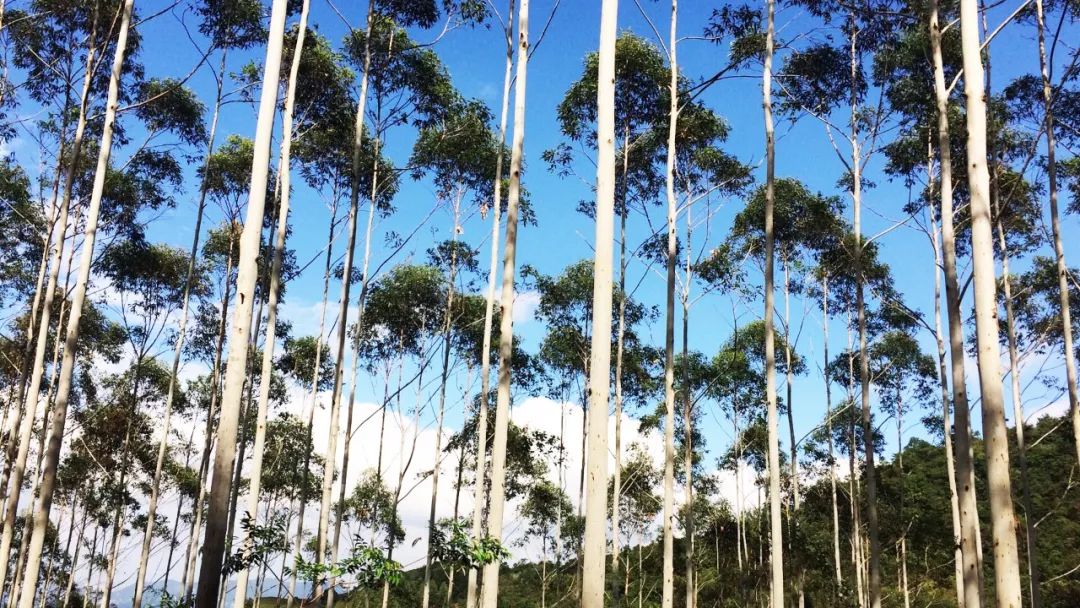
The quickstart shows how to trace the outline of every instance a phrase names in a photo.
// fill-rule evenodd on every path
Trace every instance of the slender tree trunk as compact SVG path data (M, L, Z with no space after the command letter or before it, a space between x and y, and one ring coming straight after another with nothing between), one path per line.
M1002 276L1001 281L1006 313L1006 324L1010 369L1010 384L1017 449L1018 466L1020 470L1021 497L1024 514L1027 561L1027 570L1029 577L1029 595L1032 608L1041 608L1041 600L1040 579L1038 565L1037 535L1030 489L1025 432L1025 421L1020 376L1021 368L1015 324L1007 243L999 206L996 221L1002 264Z
M280 197L267 296L268 308L260 376L253 454L246 507L246 515L253 524L256 520L261 491L262 466L265 447L269 397L274 361L279 293L282 279L281 270L288 228L291 187L291 148L293 133L293 118L298 72L306 34L310 0L303 1L297 29L297 36L292 55L282 120L282 139L279 165ZM250 568L242 568L236 575L236 585L234 595L234 608L244 608L247 598L247 590ZM248 551L247 544L251 542L251 529L246 527L244 551ZM242 465L242 461L237 464L238 470Z
M662 608L672 608L674 604L674 540L673 535L674 515L674 432L675 428L674 341L675 294L677 252L677 202L674 183L676 166L676 137L678 114L678 69L676 49L677 1L672 0L669 39L670 96L666 164L667 236L666 265L665 340L664 393L665 414L664 437L664 468L662 522L663 546Z
M183 597L185 602L189 602L192 597L199 535L202 525L207 487L207 479L214 436L213 429L218 406L222 356L227 325L227 317L231 295L234 241L236 231L234 222L230 222L229 230L228 253L226 259L226 271L224 277L224 286L221 303L221 315L216 337L215 352L210 383L211 400L207 415L203 452L201 458L199 476L199 489L195 504L195 516L192 523L185 560Z
M851 165L852 171L853 229L856 241L855 251L856 265L856 306L859 340L859 371L861 393L860 404L865 447L867 496L865 508L869 546L868 586L870 608L881 608L880 544L877 505L877 475L875 465L875 441L871 413L869 359L867 348L866 308L865 303L864 248L861 229L861 188L863 159L858 126L858 104L854 86L859 74L859 54L857 50L855 17L852 13L850 44L852 94L851 99L851 141L852 150Z
M82 543L88 519L88 513L84 509L84 514L75 545L75 552L69 570L66 584L60 608L67 608L74 586L75 576L79 563L79 559L82 547Z
M698 583L695 560L695 533L693 471L693 396L690 391L691 381L689 375L689 337L690 291L693 280L693 268L691 259L692 245L692 220L691 205L686 207L686 236L685 281L681 295L682 315L683 393L682 397L684 426L684 473L685 477L684 492L687 508L685 518L686 599L686 608L695 608Z
M440 467L442 459L442 438L444 423L448 377L450 369L450 358L452 343L452 329L457 263L456 247L451 253L448 276L443 326L443 342L442 365L440 377L439 402L437 413L436 433L434 451L434 463L431 477L432 485L428 518L428 543L425 560L422 596L422 608L429 608L432 565L434 558L434 547L432 539L436 530L436 513ZM459 223L460 213L460 196L454 203L452 236L455 246L461 231Z
M520 0L518 11L518 42L514 104L514 127L511 150L510 178L508 192L507 220L501 292L498 383L492 461L487 533L491 539L501 542L503 530L506 449L509 420L510 387L512 363L514 280L516 269L517 235L525 123L526 80L529 47L528 28L529 0ZM500 562L485 564L481 604L484 608L495 608L497 604Z
M994 550L995 592L997 604L1000 608L1019 608L1021 604L1021 590L1011 489L1008 447L1000 369L999 335L989 193L989 176L987 164L987 125L984 77L978 21L978 7L975 0L960 0L960 18L967 116L967 157L971 212L971 224L976 332L982 407L991 513L991 526Z
M27 556L24 589L19 602L20 608L34 608L35 594L55 486L71 388L81 319L89 280L100 208L112 146L113 128L115 121L120 82L131 18L133 0L126 0L121 12L121 18L109 84L103 128L90 202L86 216L85 233L76 287L71 302L58 387L52 413L52 427L42 471L42 478L39 488L39 502L34 512L34 525ZM9 492L9 501L17 501L17 492ZM46 327L47 316L43 314L41 324ZM33 419L28 410L27 419Z
M979 608L981 604L982 583L981 562L978 549L979 525L975 494L969 414L966 384L965 360L959 285L956 261L951 150L948 117L948 93L944 77L938 0L930 0L930 37L934 74L936 107L938 118L938 146L940 158L940 180L942 231L942 257L945 280L945 300L948 317L952 383L952 398L955 415L955 475L960 515L960 550L963 568L964 594L962 605L966 608Z
M839 511L837 497L835 452L834 448L832 416L831 381L829 373L829 327L830 317L828 299L828 275L822 277L822 301L824 362L823 367L826 401L826 427L829 461L829 477L831 497L833 545L835 572L837 586L843 585L843 576L841 562L839 531Z
M626 251L627 201L627 183L629 144L629 128L624 128L623 143L622 170L623 182L619 192L620 202L619 216L620 220L618 297L617 308L618 312L614 382L615 428L614 465L611 516L612 542L612 601L615 608L621 608L625 593L620 586L620 574L623 570L621 559L620 532L620 510L622 487L621 469L622 465L622 417L623 395L622 381L626 317L626 281L627 259Z
M481 390L477 420L477 444L474 477L472 536L476 540L483 536L484 491L487 468L486 463L488 412L490 397L490 387L491 347L498 266L499 240L503 170L503 158L506 136L513 63L514 42L513 38L514 0L509 0L505 32L506 54L494 183L494 193L491 209L492 217L490 266L488 276L481 358ZM468 574L466 598L466 608L477 607L479 569L470 569Z
M314 411L317 403L321 372L324 328L329 289L330 275L333 256L333 243L337 217L337 198L335 197L332 206L328 232L326 253L324 267L323 286L316 351L313 368L309 403L306 418L306 445L312 445ZM309 480L311 451L307 450L304 459L302 488L297 499L299 503L293 553L297 556L301 555L303 546L304 519L308 498L306 494ZM292 608L296 593L297 573L295 569L291 569L288 596L285 608Z
M19 503L36 413L40 399L52 306L54 302L67 232L73 187L80 160L87 121L87 113L96 47L97 14L95 10L88 46L84 80L79 103L79 114L71 152L71 157L64 171L64 192L57 212L59 217L53 230L48 276L37 327L30 384L22 410L17 408L11 424L12 431L18 428L18 440L14 444L14 433L9 440L8 451L9 458L14 454L14 462L5 468L4 475L0 482L6 491L3 531L0 537L0 554L6 558L0 560L0 588L7 579L8 560L16 524ZM60 329L59 324L55 340L59 341Z
M614 99L616 23L618 0L605 0L602 4L600 31L598 92L596 206L595 249L592 308L592 325L588 420L588 449L585 455L588 466L587 490L585 515L582 608L603 608L605 587L608 474L608 414L610 386L614 227L615 152Z
M142 541L139 565L137 571L132 608L141 608L145 588L146 576L160 489L160 481L168 448L168 440L179 369L185 341L191 290L195 274L201 231L207 196L207 183L204 178L200 190L194 229L194 234L189 254L188 265L182 302L182 306L166 400L162 437L159 445L156 464L151 485L151 492L147 509L147 521ZM205 175L214 147L217 124L222 101L223 87L223 76L218 79L214 107L207 144L206 156L203 165L203 175ZM223 71L225 64L225 56L223 52L219 69L219 74Z
M775 248L774 225L774 202L775 148L771 93L774 46L775 0L766 0L767 10L767 26L763 76L763 101L766 147L765 234L764 306L767 414L770 535L770 601L772 608L782 608L784 604L783 541L780 487L780 474L776 377L774 314L774 262Z
M323 482L318 532L316 563L321 564L326 557L333 482L336 459L346 338L348 327L348 311L359 205L363 133L371 57L370 40L370 35L365 39L364 64L356 116L354 123L353 146L351 164L348 236L343 267L341 296L339 302L336 358L326 461ZM372 24L373 4L369 3L365 24L368 30ZM332 585L328 592L327 605L332 604Z
M1045 128L1047 137L1047 171L1048 193L1056 268L1058 280L1060 313L1062 325L1063 351L1066 367L1067 386L1073 429L1074 442L1078 461L1080 461L1080 399L1078 399L1077 375L1073 342L1073 329L1071 320L1070 297L1068 283L1068 271L1065 258L1058 206L1058 185L1056 160L1055 121L1053 109L1053 92L1045 39L1045 16L1042 0L1036 0L1036 8L1041 76L1043 95Z
M241 239L236 288L238 300L234 315L232 337L229 342L229 354L217 433L218 437L208 509L203 555L195 604L199 608L216 608L221 583L221 569L226 542L226 534L238 425L245 381L256 283L258 278L257 266L268 177L271 140L274 125L286 13L286 0L273 0L257 126L247 215Z
M935 335L938 358L938 370L942 403L943 438L950 493L950 501L954 538L954 567L958 608L964 608L965 594L963 557L961 549L961 527L952 438L951 409L945 344L942 326L941 295L941 252L933 202L931 200L929 210L931 239L934 250L934 271L935 275L934 284Z

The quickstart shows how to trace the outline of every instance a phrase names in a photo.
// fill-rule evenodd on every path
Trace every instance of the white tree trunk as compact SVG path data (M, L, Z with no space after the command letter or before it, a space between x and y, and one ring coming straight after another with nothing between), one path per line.
M977 349L991 514L991 528L993 541L996 603L999 608L1019 608L1021 604L1021 590L1010 476L1007 431L1004 418L1004 404L1001 378L999 332L987 158L987 123L984 78L978 18L978 7L975 0L960 0L960 19L967 118L967 157L971 212L971 229Z
M584 554L581 608L603 608L605 587L608 477L607 472L608 449L607 445L611 355L611 336L613 301L614 198L615 178L615 137L614 116L615 44L618 1L604 0L601 11L597 105L597 151L595 253L594 264L590 377L588 415L587 486L583 556Z
M266 194L286 16L286 0L273 0L256 132L247 213L241 238L236 286L237 302L234 313L217 434L217 446L210 492L203 554L195 603L200 608L215 608L218 601L225 544L239 417L245 382L256 283L258 276L257 264Z
M15 460L5 468L5 476L2 481L6 496L3 530L0 539L0 555L9 556L15 528L19 503L33 429L33 423L40 400L52 307L54 303L67 232L73 187L81 155L87 119L86 115L90 92L96 46L96 12L94 24L88 45L85 74L80 98L77 124L71 151L72 156L64 170L64 191L58 209L53 212L58 214L56 225L53 229L48 276L37 327L30 382L24 406L21 410L17 407L12 418L11 431L18 427L17 443L9 445L9 453L15 453ZM0 588L7 579L8 560L3 558L0 562ZM59 343L60 328L58 324L56 339ZM13 432L10 442L16 440Z
M112 146L113 128L115 122L120 83L134 0L126 0L123 7L110 77L103 128L90 203L87 211L83 245L77 282L71 301L58 386L52 412L52 426L42 470L42 479L39 489L39 501L34 512L34 524L27 555L24 583L19 603L20 608L34 608L35 594L55 486L72 383L81 318L91 271L98 220ZM18 492L9 492L9 501L16 501ZM47 317L43 313L40 325L47 326ZM32 420L33 416L29 411L24 419Z
M281 280L281 269L288 227L291 185L291 148L293 133L293 120L298 71L305 41L310 0L304 0L297 26L297 36L293 50L282 118L282 139L279 163L280 195L267 298L268 310L260 374L255 433L246 509L247 516L254 525L256 520L261 491L262 465L265 447L268 406L274 362L278 303ZM248 567L237 572L234 596L234 608L243 608L247 598L247 585L250 574ZM251 541L250 528L246 528L245 541L241 546L247 551L247 543Z
M508 192L507 219L501 291L499 365L494 440L492 451L490 503L487 530L488 536L497 541L502 540L505 491L505 468L508 427L512 360L514 281L516 269L516 253L525 121L526 79L529 47L528 28L529 0L520 0L518 12L518 42L514 104L514 127L511 150L510 178ZM485 565L481 603L484 608L497 608L500 562Z
M1067 385L1077 458L1080 462L1080 399L1078 399L1077 376L1073 339L1068 281L1068 273L1063 245L1058 206L1058 186L1056 161L1055 122L1052 105L1053 99L1052 85L1049 74L1051 69L1047 57L1045 38L1045 18L1042 0L1036 0L1036 9L1041 78L1043 87L1044 119L1047 138L1047 172L1049 203L1056 268L1058 279L1060 312L1063 338L1063 356L1065 360Z
M763 105L766 142L765 235L764 306L767 416L770 537L770 600L772 608L782 608L784 603L783 540L780 486L780 475L777 398L776 389L776 366L774 336L774 252L775 244L773 223L775 166L775 150L771 95L772 79L772 66L774 50L775 0L767 0L767 27L763 74Z
M490 385L491 347L498 263L501 208L503 152L506 136L513 63L514 44L513 39L514 0L510 0L505 29L506 54L494 183L494 192L491 210L492 214L491 246L481 359L481 391L477 416L477 444L474 474L472 527L472 538L478 539L483 536L483 524L485 479L487 468L487 432ZM469 569L466 596L466 608L475 608L478 600L478 569Z
M934 68L935 94L938 123L937 133L940 162L940 182L942 230L942 257L945 280L945 297L949 333L952 397L955 420L955 479L960 521L960 555L963 568L963 598L960 603L966 608L977 608L981 606L982 578L979 545L979 525L975 493L968 403L966 385L965 359L959 284L956 263L951 150L948 116L948 95L944 75L938 0L932 0L930 8L930 40Z

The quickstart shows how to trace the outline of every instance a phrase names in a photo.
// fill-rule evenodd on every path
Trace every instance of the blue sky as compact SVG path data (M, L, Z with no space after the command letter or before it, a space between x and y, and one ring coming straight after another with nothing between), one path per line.
M581 179L550 174L539 155L562 141L554 112L569 84L581 75L583 57L597 47L599 2L563 1L552 18L553 1L531 2L531 33L533 41L551 16L550 27L529 63L525 143L526 161L525 184L540 222L521 231L518 259L552 275L574 261L593 255L593 223L574 211L579 200L590 198L594 168L581 162L576 167ZM447 33L435 48L462 94L484 101L497 114L501 93L504 55L502 33L494 21L490 27L458 28ZM750 68L742 76L715 83L701 100L731 123L732 131L724 149L755 168L755 179L762 180L764 144L758 68ZM844 195L850 213L849 197L835 186L842 168L820 123L809 117L796 122L778 122L777 175L796 177L816 191ZM880 239L883 258L892 267L897 285L910 307L932 314L931 251L927 238L914 227L900 226ZM810 374L795 381L796 426L807 431L824 415L824 394L818 371L821 363L820 315L814 306L804 311L800 298L793 298L793 326L806 317L799 350L809 361ZM712 10L722 3L694 1L680 5L679 67L692 79L708 76L725 61L724 49L699 38ZM142 27L145 49L142 56L150 75L180 75L187 72L197 53L178 33L175 18L165 14ZM904 217L902 208L911 195L902 183L891 181L883 173L880 153L868 168L868 178L878 185L865 193L864 231L869 236L889 228ZM316 255L323 243L327 213L317 195L301 185L294 196L291 245L302 262ZM1002 83L1038 65L1032 27L1011 25L991 44L995 82ZM692 310L691 348L710 353L731 331L732 300L721 293L703 297ZM434 204L435 191L429 182L404 179L396 201L397 213L379 228L409 232ZM618 27L655 41L655 33L641 10L662 35L667 35L669 8L664 2L621 2ZM313 0L310 22L335 45L347 31L342 15L354 26L362 22L365 8L358 3L340 3L335 11L325 0ZM288 287L288 310L314 310L321 293L321 263L317 263ZM190 237L193 187L168 220L151 231L159 238L185 247ZM450 217L444 209L432 215L412 246L412 259L420 259L429 243L447 236ZM779 11L776 24L781 39L808 34L816 22L799 7ZM221 134L253 135L255 111L245 104L233 104L223 115ZM712 222L711 245L718 244L742 204L740 200L719 200L722 206ZM489 227L475 218L465 225L464 239L482 250L481 268L487 268ZM663 305L663 279L653 271L634 295L650 305ZM400 163L408 155L414 133L398 128L386 145L386 153ZM533 345L543 333L542 325L521 314L515 329ZM761 315L761 301L736 303L741 324ZM205 99L212 97L211 78L199 73L190 84ZM830 347L835 354L844 348L844 326L834 321ZM300 333L317 329L314 315L290 319ZM1014 9L1012 5L993 8L988 19L992 29ZM261 60L262 48L229 59L233 70L249 59ZM655 323L646 333L654 344L662 343L662 323ZM630 265L631 283L648 271L639 263ZM631 225L631 243L645 236L642 225ZM140 3L143 14L155 12L157 2ZM413 32L416 40L430 40L436 32ZM713 446L727 445L728 437L709 437ZM928 352L934 352L930 335L921 335ZM1066 231L1076 228L1072 218L1066 220ZM1013 265L1014 272L1026 266L1020 260ZM375 260L381 259L376 236Z
M524 178L539 223L520 232L518 260L551 275L593 253L593 222L575 211L579 200L590 198L594 169L584 162L575 167L583 179L549 174L540 155L562 141L554 111L568 86L581 75L584 56L597 48L600 2L581 0L563 0L529 65L525 143L526 167ZM497 114L502 86L504 51L501 29L495 23L489 28L458 28L447 33L434 47L463 95L484 101ZM733 126L725 150L754 167L755 179L763 179L764 144L759 71L751 67L742 77L719 81L701 99ZM848 197L835 185L842 169L820 123L807 117L796 124L781 122L777 127L777 176L800 178L812 189ZM931 315L933 310L932 255L928 239L914 227L901 226L880 238L882 258L892 267L897 286L910 306ZM792 298L793 325L806 318L798 350L808 361L809 373L794 383L796 431L800 437L821 421L825 408L822 380L820 315L813 303L805 310L800 299ZM176 8L140 25L143 41L142 59L150 76L184 76L199 55L178 27L181 16L194 31L197 18ZM727 60L724 51L699 39L711 11L722 3L687 0L680 5L680 67L691 80L710 75ZM317 194L299 183L293 198L291 222L294 230L289 243L302 263L318 255L325 238L327 209ZM868 178L878 185L865 194L864 231L872 236L901 221L909 193L902 183L890 181L883 173L880 154L869 166ZM1038 59L1032 28L1009 26L992 44L995 86L999 87L1021 73L1034 72ZM692 310L690 347L711 354L731 332L733 300L725 294L711 294L701 299ZM398 212L380 224L374 245L376 263L382 260L382 231L408 233L431 209L437 197L430 181L405 179L395 202ZM317 262L289 285L283 315L299 334L315 333L322 286L321 262ZM190 178L176 208L150 227L151 238L187 248L192 235L195 199L194 163L188 169ZM450 217L443 205L418 233L415 242L394 261L422 260L428 245L449 235ZM218 142L230 135L254 136L254 110L247 104L232 104L223 112ZM312 0L311 23L336 46L348 29L326 0ZM648 305L663 307L663 278L635 262L630 267L630 283L647 274L635 296ZM778 30L785 39L810 33L814 20L799 8L786 8L777 15ZM655 35L636 2L620 2L619 27L653 40ZM533 347L545 331L527 309L534 295L523 292L515 330ZM721 206L712 221L709 246L718 245L743 201L717 199ZM481 250L481 268L487 269L489 226L475 216L464 225L463 239ZM707 413L703 431L714 452L728 446L731 435L717 414ZM408 157L414 133L404 127L394 131L384 152L400 164ZM669 7L666 3L641 0L641 6L661 33L667 32ZM534 40L552 12L553 0L531 2L531 32ZM741 325L761 316L761 299L733 304ZM188 83L206 103L212 102L213 80L201 71ZM341 1L336 8L355 26L361 23L367 7L359 3ZM846 346L845 328L839 320L830 325L830 352L839 354ZM374 401L383 391L363 375L358 384L360 401ZM230 55L231 71L250 60L262 61L263 48ZM14 140L6 145L31 166L37 161L31 145ZM171 5L163 0L137 0L137 9L146 16ZM992 29L1015 8L1015 2L992 9L988 20ZM446 425L455 429L462 421L460 401L453 398ZM657 321L643 333L652 344L663 344L663 324ZM1047 396L1032 393L1028 413L1046 404ZM631 224L631 243L647 235L642 223ZM1068 257L1080 259L1080 246L1066 239ZM928 352L934 353L932 338L924 331L919 336ZM892 424L886 426L889 452L896 448ZM907 434L923 434L913 413ZM1076 232L1075 218L1065 218L1066 235ZM416 40L430 40L435 32L412 32ZM1050 355L1049 368L1060 368L1060 356ZM332 284L330 307L335 307L338 288ZM1028 264L1016 260L1012 270L1023 271ZM970 387L977 390L973 373L969 373Z

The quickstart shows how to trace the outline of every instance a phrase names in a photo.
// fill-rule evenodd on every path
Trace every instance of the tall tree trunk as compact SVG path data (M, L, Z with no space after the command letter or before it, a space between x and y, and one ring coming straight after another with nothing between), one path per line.
M693 282L692 249L692 218L691 207L688 203L686 210L685 281L681 294L682 314L683 392L682 397L685 439L683 449L685 484L684 482L684 499L686 504L685 527L686 589L686 608L694 608L696 603L698 579L696 575L695 554L695 534L693 472L693 396L690 391L691 382L689 375L689 338L690 290ZM675 41L673 31L672 45Z
M614 464L611 515L612 543L612 599L614 608L621 608L625 592L618 581L624 568L621 562L620 511L622 484L621 470L622 466L622 420L623 394L622 381L625 337L626 287L627 256L626 252L627 200L627 183L629 144L629 129L625 127L623 138L622 172L623 178L622 186L618 194L620 198L620 207L618 211L620 220L619 248L618 311L614 381L615 429Z
M348 312L360 192L360 178L365 114L371 57L370 36L365 37L364 65L354 127L350 182L350 199L347 241L342 276L342 287L339 305L336 357L326 460L326 468L324 473L318 530L316 562L321 564L325 558L328 545L328 532L339 425L342 386L344 369L345 344L348 327ZM365 24L369 31L372 25L373 3L369 3ZM327 591L332 598L333 591L332 587ZM330 604L333 600L328 598L326 603ZM378 154L376 149L376 164Z
M434 546L432 542L436 529L436 513L440 467L442 459L442 440L452 340L453 311L457 265L457 251L456 246L451 252L449 266L443 326L443 347L436 429L433 470L431 475L432 485L428 518L428 540L425 561L422 595L422 608L429 608L432 565L434 558ZM452 235L453 243L457 244L460 231L460 195L454 203Z
M1011 489L1007 432L1005 421L1000 366L999 328L998 324L987 159L987 123L983 65L981 55L977 3L973 0L960 0L960 18L967 119L967 157L971 212L971 226L976 332L983 421L991 513L991 526L994 552L995 592L998 607L1019 608L1021 604L1021 590Z
M289 76L282 118L282 139L279 164L280 197L267 296L268 309L261 365L253 454L247 498L246 515L253 524L256 520L261 491L262 466L265 447L269 397L274 363L279 293L281 285L282 263L287 235L291 188L291 147L293 135L293 119L298 72L305 41L310 0L303 0L297 29L297 36L292 54ZM245 608L250 568L242 568L236 575L236 585L234 595L234 608ZM244 552L249 550L247 544L251 542L251 528L245 527Z
M930 0L930 38L934 75L940 173L942 257L945 280L945 296L949 335L953 409L955 413L955 473L960 519L960 550L963 566L964 594L962 605L966 608L977 608L981 606L982 583L981 562L979 552L979 524L975 493L969 410L966 387L965 359L959 284L956 261L951 150L948 116L948 90L945 83L941 39L941 31L938 0Z
M507 203L507 221L505 241L501 293L499 350L500 359L496 405L496 410L487 531L488 536L497 542L502 540L505 493L505 469L509 414L511 371L512 366L514 279L516 270L516 252L525 123L526 82L529 46L528 29L529 0L520 0L518 11L518 42L514 104L514 127L511 150L510 178ZM481 602L482 608L496 608L497 602L500 562L485 564Z
M843 575L841 563L839 532L839 511L837 498L836 469L833 433L833 415L831 393L831 381L829 371L829 325L830 319L828 293L828 275L823 275L822 281L823 346L824 350L823 367L826 401L826 428L828 448L829 468L829 479L831 496L833 547L836 583L839 587L843 582Z
M168 449L168 441L179 370L186 334L191 290L195 274L202 225L207 199L207 182L204 177L200 189L192 243L189 254L188 265L182 301L182 307L173 355L173 359L167 392L162 434L158 450L156 464L151 484L151 494L148 501L147 512L147 520L142 541L140 557L136 578L136 585L132 602L132 608L141 608L145 585L150 551L160 490L160 482ZM214 147L217 126L223 95L223 75L217 81L214 109L211 121L202 173L205 176ZM218 74L222 74L225 66L225 53L222 53L221 61Z
M952 436L951 409L945 342L942 328L941 283L941 248L938 238L938 229L935 217L934 205L931 200L929 209L931 242L934 249L934 303L935 325L934 329L938 359L938 370L942 404L943 439L950 492L950 503L954 537L954 566L956 586L956 595L958 608L964 608L965 595L963 555L961 548L961 524Z
M858 327L859 350L860 404L866 466L867 501L865 506L869 548L868 587L870 608L881 608L880 542L877 506L877 475L875 465L875 441L871 413L869 358L867 347L866 307L865 303L864 248L861 229L861 188L863 160L858 125L858 104L855 86L859 72L859 55L856 45L856 19L853 12L851 18L850 52L851 64L851 132L850 141L852 149L851 163L852 177L853 229L855 238L856 278L856 307Z
M1065 258L1058 206L1058 186L1056 161L1055 120L1053 110L1053 92L1050 77L1050 67L1047 55L1045 37L1045 16L1042 0L1036 0L1036 9L1041 77L1043 94L1045 128L1047 139L1047 174L1049 206L1059 292L1060 315L1062 324L1063 352L1066 366L1067 387L1073 428L1074 445L1080 462L1080 400L1078 396L1077 380L1068 281L1068 271Z
M674 440L675 418L674 355L675 346L674 334L676 266L677 260L677 200L675 191L676 149L676 138L678 115L678 68L676 47L677 15L677 1L672 0L669 39L669 68L670 72L669 93L670 100L667 143L665 188L667 207L666 291L665 310L665 353L664 386L665 419L664 434L664 470L662 515L663 555L662 607L672 608L674 604L674 463L675 455Z
M256 283L258 278L257 260L259 253L269 168L270 149L275 116L286 13L286 0L273 0L255 142L247 216L241 238L236 287L238 299L234 314L217 435L217 444L208 509L203 555L195 604L199 608L216 608L221 583L221 570L226 542L226 532L232 481L231 476L236 454L238 425L245 382Z
M186 603L192 599L199 534L202 524L210 463L210 457L214 442L214 426L220 395L221 360L224 348L225 335L227 328L227 317L231 296L234 241L236 232L234 222L229 223L228 253L226 259L226 271L224 277L224 285L221 302L221 314L216 335L214 361L211 369L210 390L210 404L207 415L203 450L201 457L199 475L199 488L195 504L195 516L192 523L185 559L183 599Z
M99 213L112 146L113 128L115 122L120 81L131 20L133 0L126 0L121 10L121 18L109 83L103 128L90 203L86 213L85 233L76 287L71 299L70 313L67 321L64 348L57 392L52 411L52 428L42 469L42 478L39 488L39 502L34 512L34 524L27 555L24 588L19 604L20 608L33 608L36 588L52 502L74 372L74 367L81 319L92 265ZM16 501L18 492L9 492L9 501ZM46 326L47 315L42 314L41 325ZM33 419L28 410L27 419Z
M601 11L597 103L597 151L595 252L593 281L591 354L588 417L588 449L585 455L588 466L587 490L585 515L582 608L603 608L605 586L608 476L608 416L610 384L613 277L615 160L614 94L617 0L604 0Z
M1029 578L1029 595L1032 608L1041 608L1041 600L1040 579L1038 565L1037 535L1030 489L1025 432L1025 421L1020 376L1021 368L1015 324L1007 243L999 203L996 216L996 225L1002 261L1002 276L1001 280L1006 314L1006 328L1010 368L1010 388L1017 448L1018 466L1020 470L1021 497L1024 514L1026 548L1027 554L1027 571Z
M766 150L765 225L764 314L767 415L770 534L770 600L772 608L782 608L784 604L783 545L778 427L774 316L774 263L775 247L774 224L775 184L775 147L771 92L772 82L772 66L774 50L775 0L766 0L767 10L767 26L763 73L763 101Z
M55 300L57 285L67 232L73 187L80 160L87 121L87 113L96 51L97 11L95 10L87 50L85 74L79 104L79 112L70 157L64 171L64 192L57 212L58 218L53 229L48 276L43 298L33 354L33 366L29 376L30 384L23 409L17 409L10 430L19 429L16 444L14 432L9 438L8 457L15 460L5 468L0 484L6 491L3 531L0 537L0 554L6 557L0 560L0 588L7 579L8 560L16 524L19 503L36 412L40 399L52 306ZM54 338L59 341L60 325Z
M494 191L491 209L492 214L491 245L481 358L481 390L477 419L477 443L474 476L472 527L472 538L479 539L483 534L484 493L487 468L486 461L488 413L490 397L490 385L491 347L498 266L499 238L503 173L503 158L506 136L513 63L514 43L513 38L514 8L515 0L509 0L505 32L506 54L494 183ZM478 569L470 569L468 574L466 598L466 608L476 608L478 598Z

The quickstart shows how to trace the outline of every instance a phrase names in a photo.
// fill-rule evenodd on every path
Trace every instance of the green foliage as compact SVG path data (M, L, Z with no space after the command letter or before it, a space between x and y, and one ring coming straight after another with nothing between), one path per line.
M504 561L510 557L510 552L498 540L489 536L473 539L469 532L471 524L463 518L441 520L430 532L430 541L432 555L434 560L449 567L461 569L478 569L488 564Z
M362 545L355 546L350 556L334 563L308 562L298 555L296 559L295 570L301 579L314 583L330 578L339 579L350 577L354 585L359 588L374 588L385 583L396 587L402 580L402 569L400 564L386 557L379 548Z

